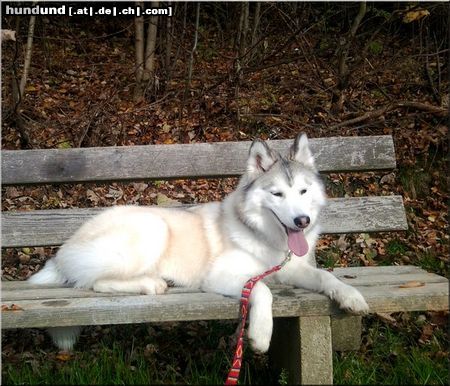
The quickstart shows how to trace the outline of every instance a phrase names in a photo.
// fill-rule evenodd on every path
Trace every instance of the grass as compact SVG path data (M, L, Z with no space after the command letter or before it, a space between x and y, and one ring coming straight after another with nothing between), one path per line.
M118 385L133 384L222 384L229 367L233 351L224 343L224 339L233 334L236 327L234 322L218 322L170 323L163 325L135 325L91 327L85 329L70 358L60 357L43 330L29 330L4 332L3 340L2 380L4 384L63 384L67 385L98 384ZM247 349L245 355L246 360L241 371L241 379L249 384L254 384L253 378L260 376L267 379L269 375L267 360L263 357L253 356ZM36 341L41 343L41 349L33 347ZM14 346L14 354L10 354L10 346Z
M447 278L449 275L449 266L443 261L437 258L433 252L429 251L425 251L417 255L417 262L419 266L428 271L437 273L443 275Z
M222 384L228 369L233 349L224 344L224 339L231 335L236 327L233 322L179 322L170 326L158 325L148 327L137 325L87 328L71 358L60 360L46 336L39 350L32 346L37 337L43 337L43 331L30 330L5 332L2 376L3 384L19 385L24 384L110 384L114 385L135 384ZM334 384L448 384L448 344L446 334L442 329L436 328L428 343L418 344L421 326L415 322L416 318L413 313L411 319L400 328L393 327L372 316L365 318L365 331L360 352L334 353ZM281 374L274 373L269 367L267 355L256 355L246 349L240 384L286 384L287 375L284 370ZM21 347L12 355L8 353L8 348L14 340L14 348Z
M339 252L338 248L334 247L331 247L324 251L321 251L316 254L316 259L319 264L324 268L334 268L339 261L340 252Z
M373 317L363 342L364 352L334 353L335 368L333 373L337 384L414 384L420 385L431 384L443 385L449 383L448 366L448 351L448 346L442 330L436 332L429 342L420 344L416 343L417 333L414 323L408 325L405 331L398 331Z

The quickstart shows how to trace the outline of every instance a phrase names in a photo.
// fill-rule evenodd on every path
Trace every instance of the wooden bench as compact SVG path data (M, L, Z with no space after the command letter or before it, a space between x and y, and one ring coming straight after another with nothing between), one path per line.
M84 182L153 180L202 177L228 177L240 175L244 169L250 142L197 144L13 151L2 151L2 181L4 185L41 184ZM238 300L211 293L205 293L179 288L170 288L167 294L157 296L97 293L87 290L50 286L32 286L24 281L2 282L2 328L33 328L78 325L95 325L223 319L238 319L239 309ZM287 370L290 383L315 384L332 384L332 349L354 348L358 344L361 318L344 314L324 295L284 286L273 286L275 327L271 347L271 355L274 365ZM448 280L413 266L372 267L339 268L332 271L336 276L358 288L366 298L372 313L388 313L402 311L448 310ZM407 222L401 196L332 198L322 213L323 233L380 232L407 230ZM98 208L78 209L19 211L2 213L2 247L52 246L62 244L82 223L102 209ZM342 137L311 139L310 143L319 170L324 173L331 172L385 170L395 168L395 154L392 136L371 136L367 137ZM287 152L291 140L271 141L272 146L281 152ZM403 286L413 281L422 282L421 286ZM15 307L16 311L4 310Z

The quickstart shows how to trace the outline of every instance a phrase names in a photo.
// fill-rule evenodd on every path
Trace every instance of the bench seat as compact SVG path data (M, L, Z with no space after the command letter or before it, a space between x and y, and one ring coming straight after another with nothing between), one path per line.
M13 303L18 310L2 312L2 328L21 328L84 325L122 324L133 323L221 319L239 319L239 300L220 295L181 288L170 288L165 295L102 294L88 290L54 286L36 286L20 281L2 282L2 306L11 307ZM332 273L345 282L354 286L360 290L369 304L371 313L389 313L402 311L448 310L448 283L447 279L414 266L382 266L380 267L363 267L335 268ZM274 297L273 312L275 317L312 316L335 315L343 313L326 296L287 286L271 284Z
M2 150L2 185L29 185L91 182L100 183L212 177L236 177L244 172L250 142L207 143L67 149ZM163 295L102 294L87 290L56 286L36 286L20 281L2 281L2 329L37 328L80 325L98 325L224 319L239 320L239 300L193 289L171 288ZM289 384L331 384L333 380L332 350L357 349L361 336L361 317L346 314L324 295L292 287L272 284L274 329L270 350L270 358L275 367L287 370ZM406 311L448 310L448 279L413 266L381 266L372 267L337 268L331 273L360 290L368 303L371 313L387 313ZM404 231L409 229L401 195L383 196L330 198L321 215L322 232L328 234ZM11 248L61 245L83 223L104 208L72 208L24 211L19 210L2 212L2 247ZM395 151L392 135L319 138L309 140L319 172L324 173L375 171L393 170L396 166ZM285 154L293 140L272 140L271 147Z

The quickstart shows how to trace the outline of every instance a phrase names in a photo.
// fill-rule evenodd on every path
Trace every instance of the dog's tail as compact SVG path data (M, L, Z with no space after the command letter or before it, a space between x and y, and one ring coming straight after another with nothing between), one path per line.
M54 343L60 350L71 351L81 332L81 326L65 326L63 327L51 327L47 329ZM50 284L64 285L68 281L60 271L59 271L54 259L50 259L40 271L33 275L28 279L28 283L41 285Z
M54 261L54 259L50 259L40 271L33 275L27 281L32 284L57 284L61 285L66 283L67 281L63 274L59 271L57 266Z

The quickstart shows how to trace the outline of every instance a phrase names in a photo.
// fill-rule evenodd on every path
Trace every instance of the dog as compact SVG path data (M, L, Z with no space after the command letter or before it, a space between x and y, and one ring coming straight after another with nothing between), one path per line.
M176 286L190 287L238 298L246 281L281 263L290 251L294 256L282 269L256 284L250 297L248 336L252 350L265 353L269 348L272 332L272 293L267 285L269 281L287 284L325 294L350 313L363 314L368 313L368 305L358 289L344 283L327 271L316 267L314 249L320 232L319 215L326 202L326 197L306 135L302 134L296 137L286 157L271 149L267 142L255 139L250 148L245 173L241 176L237 188L222 201L198 205L184 209L134 206L117 206L106 210L86 222L62 246L54 257L48 260L44 268L29 278L32 284L67 284L100 292L124 292L157 295L165 292L168 280ZM49 332L55 344L62 350L71 350L80 333L81 327L50 327Z

